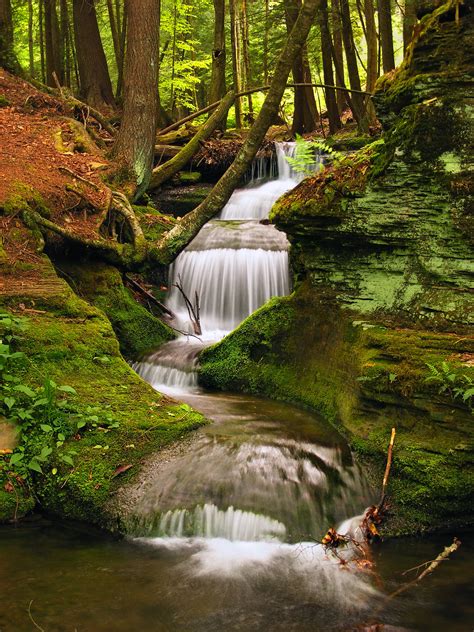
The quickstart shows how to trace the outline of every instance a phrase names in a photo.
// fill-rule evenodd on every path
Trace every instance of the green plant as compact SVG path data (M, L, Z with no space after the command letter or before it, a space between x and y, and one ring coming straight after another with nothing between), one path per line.
M303 174L307 176L314 175L315 171L315 155L320 154L330 155L333 163L338 162L342 159L343 154L335 150L323 140L307 140L297 134L295 151L293 156L286 156L286 160L295 172ZM321 170L325 167L322 162L316 164L317 169Z
M101 412L100 408L88 407L82 412L71 399L76 393L75 389L68 385L58 385L53 379L45 378L41 386L35 387L22 383L16 371L18 361L25 361L25 354L13 349L14 344L27 324L26 319L0 313L0 331L4 332L0 344L0 415L17 426L20 434L20 442L11 455L7 467L12 468L18 476L27 479L30 472L44 473L42 468L49 462L74 467L74 458L77 452L65 445L66 441L80 431L91 430L100 430L107 432L119 425L110 414L96 414ZM53 475L57 474L58 470L55 466L50 468Z
M453 399L460 399L472 409L474 401L474 379L465 373L461 373L450 366L448 362L442 361L438 368L435 364L426 363L429 370L429 375L425 378L425 382L433 382L439 385L438 394L447 394Z

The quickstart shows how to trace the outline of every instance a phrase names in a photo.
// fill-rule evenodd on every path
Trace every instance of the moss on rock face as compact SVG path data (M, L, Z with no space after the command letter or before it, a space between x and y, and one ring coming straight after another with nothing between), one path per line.
M139 472L142 459L204 423L202 415L158 393L137 376L121 356L116 335L103 312L76 296L66 282L57 277L49 260L43 255L41 267L30 285L0 284L0 305L2 309L29 317L29 325L16 344L27 358L15 366L22 383L38 386L48 377L58 384L72 386L77 392L74 401L75 409L87 417L93 407L97 423L76 432L65 446L76 452L73 467L60 461L55 451L43 469L44 474L33 472L31 478L34 494L42 508L64 517L80 519L113 529L117 524L111 500L116 489ZM16 504L14 491L0 494L0 521L12 519ZM102 283L117 283L116 292L125 292L118 272L104 269ZM34 502L26 496L19 501L18 516L32 508ZM103 418L111 416L119 426L108 430ZM5 470L0 471L0 490L5 490ZM127 465L133 466L122 474L118 474L118 468ZM99 287L100 266L98 274L91 276ZM35 292L38 287L42 290L40 299ZM34 429L29 436L35 438Z
M112 325L120 344L121 351L125 357L136 357L174 338L175 335L171 329L142 306L135 300L129 290L124 286L121 275L115 267L98 262L92 262L81 264L72 264L68 262L61 262L58 266L77 293L105 313Z
M382 140L343 160L341 164L305 181L281 198L272 210L272 219L289 237L297 290L291 298L275 299L245 321L234 333L201 354L200 380L210 387L240 389L302 403L320 411L342 431L361 458L369 460L374 476L381 479L392 425L398 429L390 486L394 510L386 532L407 533L470 523L474 521L474 438L471 409L425 380L429 374L427 363L439 365L446 360L455 372L474 378L472 219L472 145L474 118L471 103L472 84L473 12L466 6L458 25L451 0L422 20L420 33L400 70L379 82L375 103L386 132Z

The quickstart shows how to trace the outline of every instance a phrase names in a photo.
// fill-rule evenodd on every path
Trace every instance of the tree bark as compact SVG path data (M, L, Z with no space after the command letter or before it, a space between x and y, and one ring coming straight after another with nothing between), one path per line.
M395 68L392 25L391 10L391 0L377 0L378 17L380 38L382 53L382 62L384 74L385 73L389 72Z
M30 76L34 78L35 74L34 63L34 46L33 25L34 13L32 0L28 0L28 38L29 60L29 72Z
M63 70L60 46L60 35L56 4L56 0L44 0L44 19L45 41L46 63L46 84L55 88L55 82L53 73L55 73L61 84L63 80Z
M233 74L233 85L235 94L239 93L241 89L238 43L238 35L236 17L236 0L229 0L230 21L231 29L232 64ZM236 97L234 105L235 109L235 120L237 129L242 129L242 109L240 97Z
M364 0L364 10L366 29L367 55L366 86L367 91L373 93L378 76L378 40L376 28L374 5L374 0ZM371 124L375 124L376 120L376 114L374 106L371 99L366 99L365 105L369 118Z
M73 0L74 27L76 50L80 80L80 92L81 98L95 108L99 110L105 106L115 106L114 97L105 55L100 36L95 8L94 0Z
M259 114L234 162L222 177L205 200L193 211L187 214L179 224L167 233L151 256L164 263L170 263L198 232L202 226L219 212L229 199L257 152L265 136L277 113L285 89L288 76L295 60L300 53L315 18L319 0L306 0L301 9L294 26L289 36L285 47L279 57L268 93Z
M292 129L292 134L301 134L314 131L317 127L319 118L313 88L308 86L296 86L294 94L294 111ZM293 79L294 83L311 83L311 72L309 64L306 46L303 46L293 64L292 71ZM296 21L301 4L300 0L285 0L285 16L288 34L290 33Z
M21 69L18 60L14 51L14 45L13 28L12 13L10 0L0 0L0 65L14 74L21 74Z
M405 52L411 40L413 32L414 27L417 22L417 12L418 4L417 0L405 0L404 6L403 27L403 38L404 50Z
M349 4L348 0L340 0L342 27L342 33L350 85L353 90L360 91L361 87L352 27ZM354 117L356 118L360 131L364 132L368 132L368 121L363 97L356 92L351 95L351 101Z
M327 0L320 0L319 20L322 58L324 82L330 85L334 85L334 79L332 63L331 38L329 27ZM329 88L325 88L325 94L329 125L330 134L334 134L341 126L336 94L336 90Z
M343 52L342 29L339 2L339 0L331 0L332 33L332 40L333 44L332 48L334 65L335 69L339 68L342 77L344 77L344 63ZM345 94L339 90L336 94L336 98L340 116L347 105ZM336 71L336 77L338 76L337 69ZM337 83L339 84L339 79Z
M121 126L112 152L115 159L121 164L133 172L136 182L135 198L139 197L146 189L150 180L153 163L157 118L158 96L157 84L158 78L158 32L160 9L159 0L128 0L126 7L128 16L127 41L125 60L124 93L124 105Z
M226 91L226 80L225 76L226 66L225 27L225 0L214 0L214 40L212 54L212 62L211 83L208 98L208 103L211 104L222 99ZM226 117L224 117L220 124L221 129L225 130L226 124Z

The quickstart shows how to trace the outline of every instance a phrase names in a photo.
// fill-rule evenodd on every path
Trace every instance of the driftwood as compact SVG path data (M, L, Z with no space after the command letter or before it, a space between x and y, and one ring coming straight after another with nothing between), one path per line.
M167 181L188 163L196 153L200 147L201 143L208 139L224 118L234 101L234 94L231 90L222 100L219 106L215 111L186 145L175 156L165 163L157 167L153 170L149 186L149 189L157 188Z

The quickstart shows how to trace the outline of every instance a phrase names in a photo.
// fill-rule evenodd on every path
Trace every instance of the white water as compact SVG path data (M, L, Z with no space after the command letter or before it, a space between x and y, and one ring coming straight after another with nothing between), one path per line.
M262 184L261 180L275 175L275 162L256 161L253 170L254 180L246 187L236 190L221 213L220 218L207 223L195 238L170 266L168 306L176 316L174 325L180 330L192 333L185 301L175 282L180 281L186 294L192 302L199 297L202 344L218 341L247 317L271 298L289 294L291 288L288 257L288 242L284 234L271 225L259 223L268 217L272 206L281 195L295 186L304 177L292 169L285 157L295 157L296 143L276 143L276 160L278 177ZM158 390L174 394L197 388L196 359L200 346L184 337L165 345L153 355L134 365L135 370ZM320 158L308 165L308 169L317 169Z

